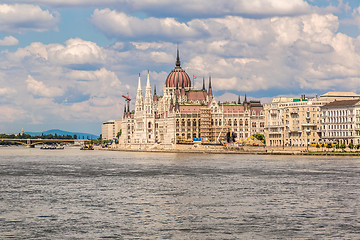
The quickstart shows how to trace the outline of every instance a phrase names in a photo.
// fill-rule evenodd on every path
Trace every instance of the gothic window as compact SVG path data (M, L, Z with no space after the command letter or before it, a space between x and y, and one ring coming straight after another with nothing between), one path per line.
M234 123L235 128L237 125L237 120L235 118Z
M185 121L186 120L182 119L182 124L183 128L185 125Z
M253 122L252 125L252 127L256 128L256 122Z
M179 124L179 119L177 119L176 122L176 127L179 127L180 123Z
M193 122L193 126L196 127L196 119L194 119Z
M191 126L191 122L189 118L187 121L187 126L190 127Z
M151 122L148 122L148 128L151 128Z

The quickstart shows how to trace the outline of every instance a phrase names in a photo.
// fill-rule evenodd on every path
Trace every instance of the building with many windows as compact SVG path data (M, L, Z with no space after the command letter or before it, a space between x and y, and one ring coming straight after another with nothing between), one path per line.
M359 116L360 106L359 99L354 99L352 100L334 101L323 106L322 109L322 119L323 127L322 125L323 139L326 142L336 142L340 144L344 144L348 145L349 143L356 144L360 144L359 123Z
M110 120L108 121L103 123L102 126L102 139L105 140L113 140L117 139L117 135L121 128L121 120Z
M322 107L332 102L342 100L352 100L356 101L360 96L354 93L348 92L329 92L319 97L307 97L304 95L299 98L277 97L272 100L272 103L264 105L265 115L265 137L267 146L308 146L311 142L316 143L320 142L323 138Z
M188 75L181 67L178 50L175 67L170 73L165 81L163 96L159 96L154 88L153 95L150 81L150 77L148 72L144 98L143 94L140 75L139 74L137 94L135 102L135 111L130 111L129 106L125 107L122 123L122 134L120 138L120 144L149 144L160 143L165 144L188 143L194 140L211 143L223 140L226 133L231 130L237 135L237 139L242 139L250 137L253 133L264 133L264 119L265 117L262 104L258 101L247 101L246 96L242 104L239 97L238 102L230 102L222 103L218 102L212 92L211 77L209 77L208 85L208 89L205 88L205 79L203 79L203 84L202 89L194 89Z

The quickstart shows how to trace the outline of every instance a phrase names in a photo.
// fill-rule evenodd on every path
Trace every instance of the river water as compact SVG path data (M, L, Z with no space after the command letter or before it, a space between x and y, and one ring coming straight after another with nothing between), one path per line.
M20 148L0 148L0 239L360 239L360 159L353 157L320 157L188 154L115 152L99 151L80 151L79 149L47 150Z

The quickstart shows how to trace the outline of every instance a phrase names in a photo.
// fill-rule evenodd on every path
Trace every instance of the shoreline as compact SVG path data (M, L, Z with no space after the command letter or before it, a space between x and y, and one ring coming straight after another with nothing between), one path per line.
M255 148L253 147L231 148L227 148L222 146L218 146L210 148L205 148L179 147L167 148L142 147L135 145L136 149L134 146L114 146L107 148L96 147L95 150L108 151L136 152L151 153L159 153L192 154L228 154L251 155L278 155L309 156L353 156L360 157L360 151L356 152L324 151L325 152L319 151L305 151L298 149L276 149L270 148L270 149L259 147Z

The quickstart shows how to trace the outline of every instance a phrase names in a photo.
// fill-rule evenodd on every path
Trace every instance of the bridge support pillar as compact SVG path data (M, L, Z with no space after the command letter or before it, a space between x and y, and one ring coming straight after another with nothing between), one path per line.
M31 139L27 139L27 147L30 148L35 148L35 145L31 145Z

